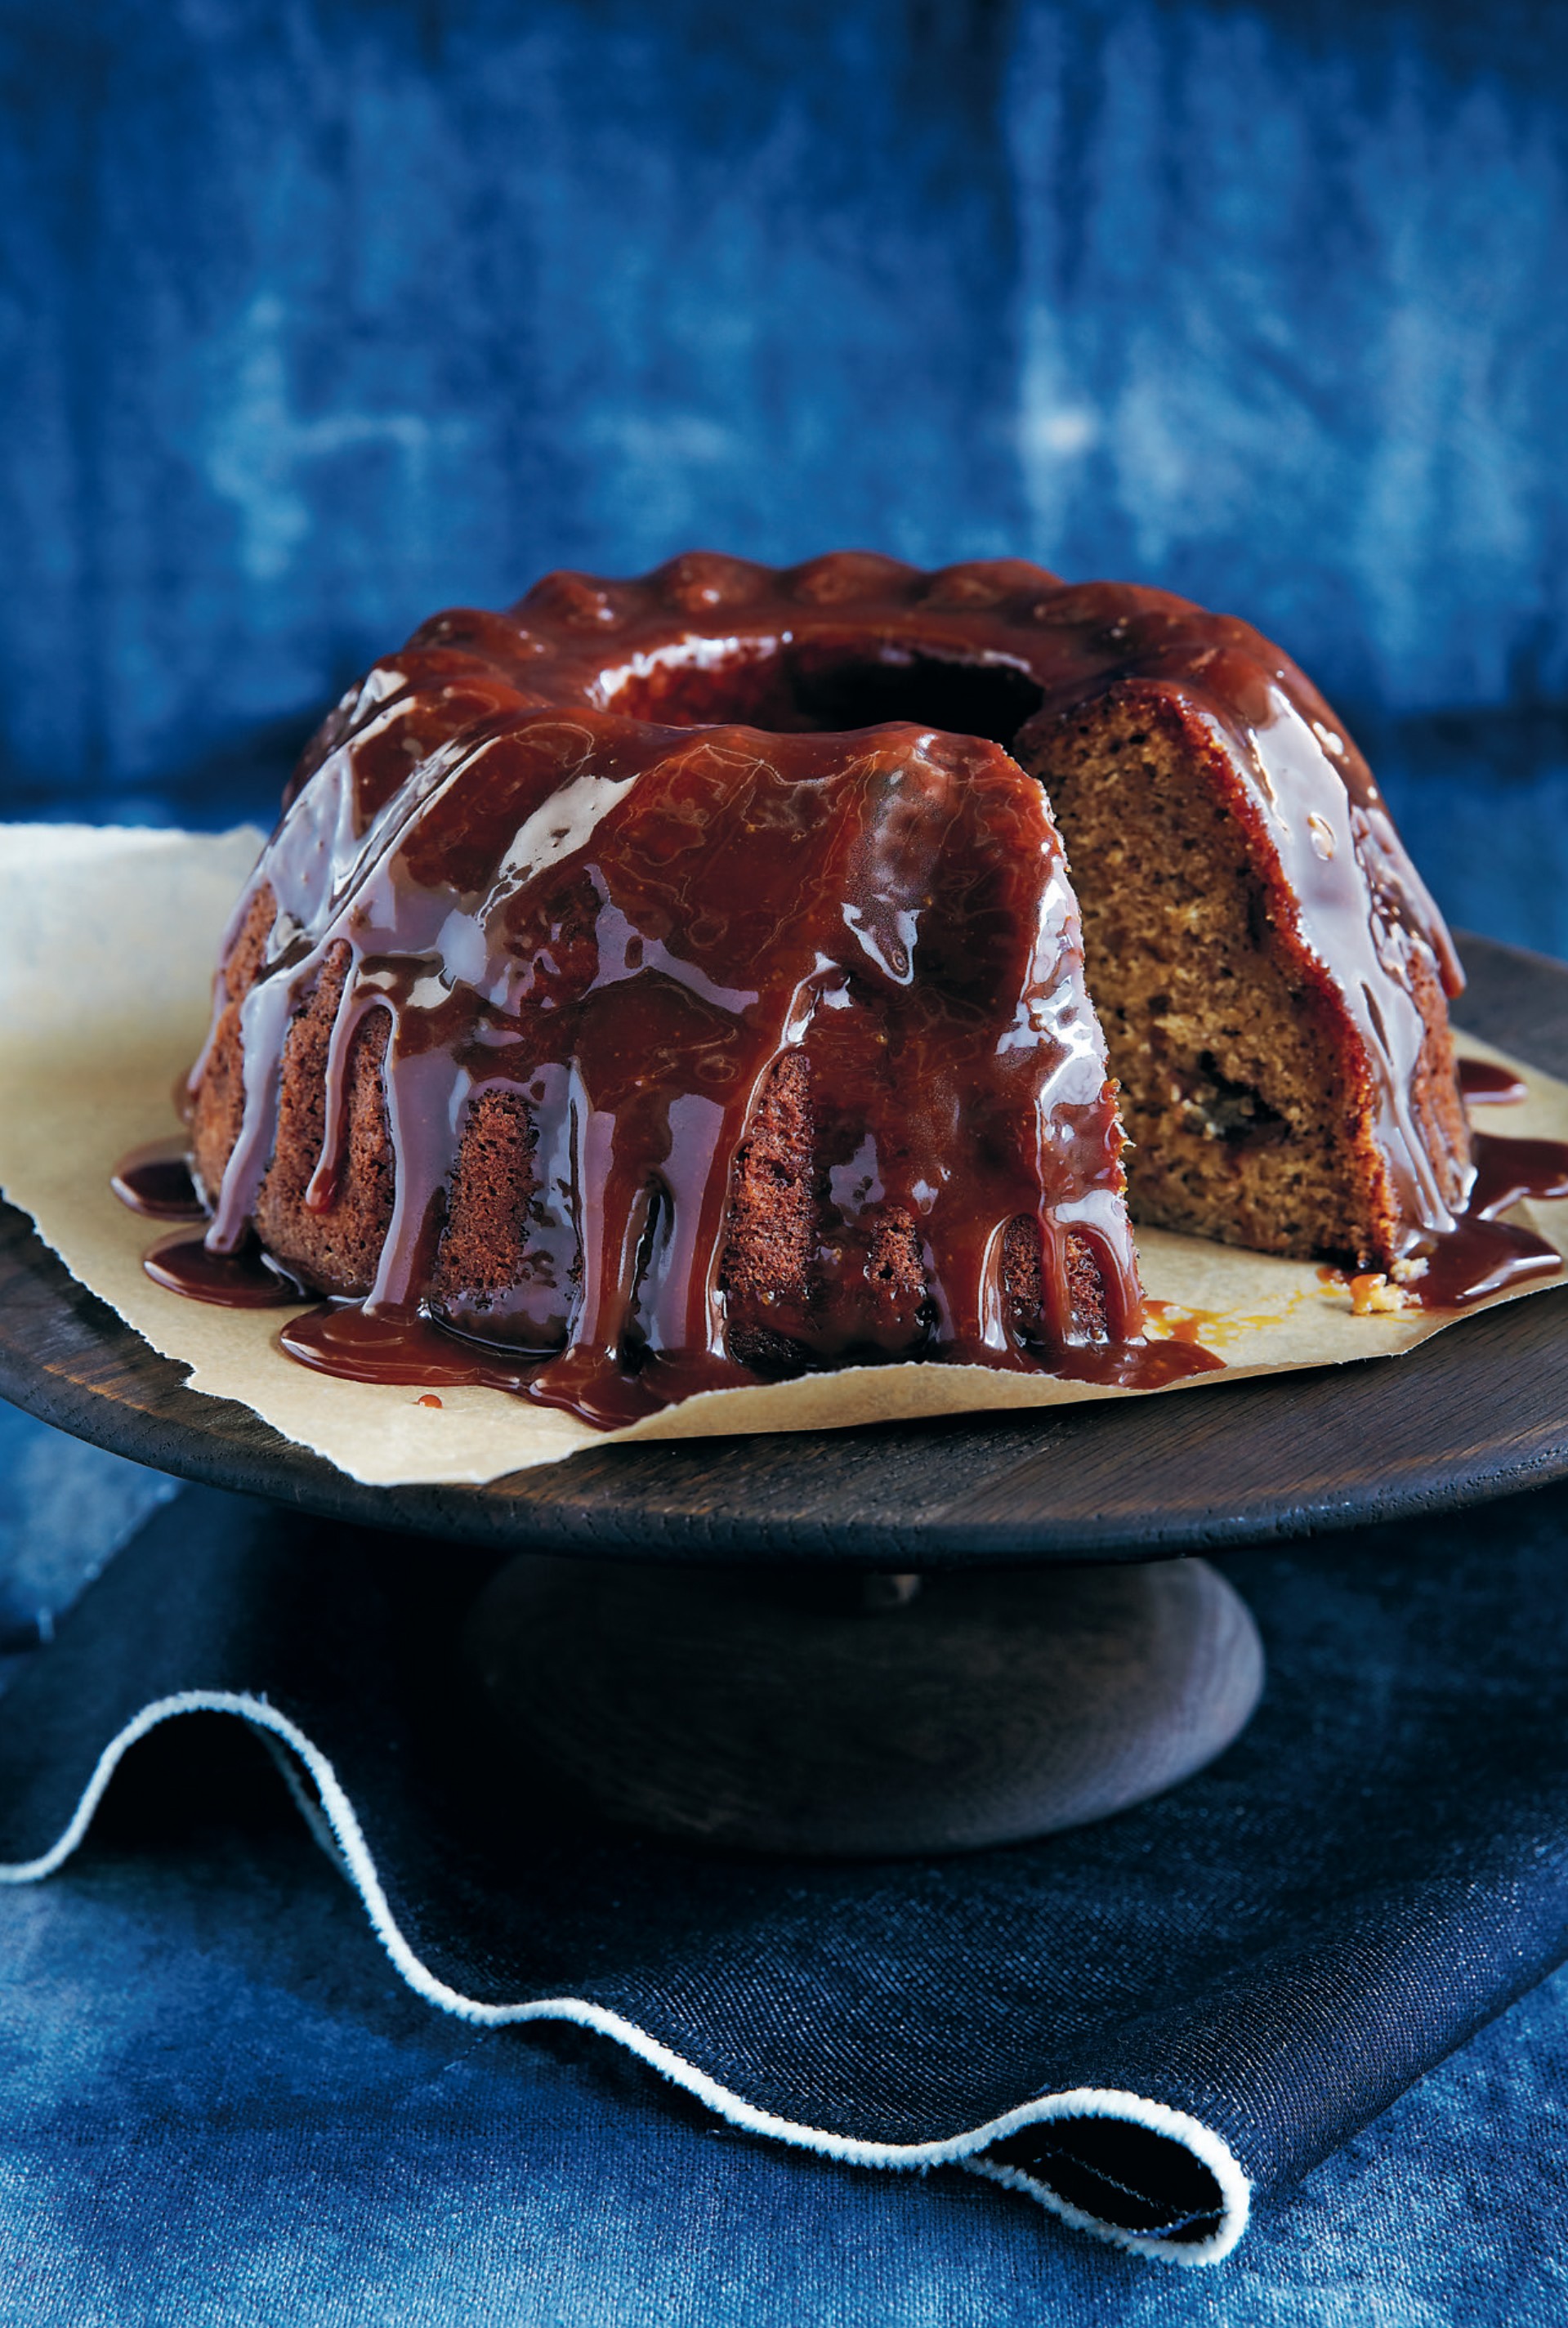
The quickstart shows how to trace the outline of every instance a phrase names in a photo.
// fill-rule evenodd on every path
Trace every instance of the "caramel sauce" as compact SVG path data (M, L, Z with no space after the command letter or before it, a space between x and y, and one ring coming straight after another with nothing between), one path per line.
M289 1356L320 1372L364 1382L405 1385L423 1384L447 1388L482 1385L515 1393L526 1387L530 1369L505 1363L501 1354L472 1345L417 1312L369 1314L360 1303L325 1303L288 1322L279 1330L279 1344Z
M1497 1217L1523 1198L1550 1199L1568 1196L1568 1143L1535 1139L1513 1139L1478 1131L1471 1136L1477 1172L1468 1205L1451 1233L1437 1239L1424 1272L1407 1289L1423 1308L1460 1308L1514 1284L1562 1271L1563 1260L1556 1249L1534 1232Z
M109 1182L116 1196L130 1209L147 1217L193 1221L205 1218L205 1208L192 1178L184 1136L179 1135L136 1147L121 1159Z
M1528 1096L1526 1084L1511 1070L1495 1063L1470 1056L1462 1056L1456 1061L1461 1096L1468 1104L1508 1105L1522 1103Z
M1225 1359L1191 1338L1180 1337L1163 1340L1080 1345L1059 1355L1054 1363L1040 1367L1060 1378L1120 1388L1154 1391L1204 1373L1225 1371Z
M1191 1308L1173 1301L1145 1297L1144 1307L1146 1318L1156 1319L1169 1340L1192 1346L1201 1346L1202 1334L1223 1324L1222 1314Z
M300 1300L301 1289L271 1265L254 1244L232 1253L215 1250L203 1238L179 1230L155 1243L144 1256L144 1269L155 1281L184 1297L227 1308L258 1308Z
M1533 1231L1498 1217L1522 1199L1554 1199L1568 1196L1568 1143L1547 1140L1510 1137L1473 1131L1470 1138L1475 1173L1465 1206L1451 1231L1435 1238L1424 1272L1405 1289L1421 1306L1431 1309L1464 1307L1512 1285L1560 1272L1563 1264L1557 1250ZM1512 1071L1471 1056L1457 1061L1460 1093L1469 1104L1508 1105L1527 1098L1527 1084Z
M404 1385L429 1382L450 1387L483 1386L517 1394L570 1412L606 1430L623 1427L700 1390L728 1387L756 1378L725 1362L722 1366L653 1361L634 1375L617 1367L582 1362L568 1372L558 1359L540 1358L532 1368L508 1363L502 1352L470 1342L420 1312L371 1313L362 1302L328 1302L287 1322L279 1331L278 1343L289 1356L322 1373L373 1384ZM1047 1366L1043 1351L1033 1361L1034 1370L1113 1387L1154 1391L1203 1372L1224 1370L1224 1360L1184 1337L1181 1342L1084 1344L1063 1352ZM440 1404L428 1395L417 1403Z

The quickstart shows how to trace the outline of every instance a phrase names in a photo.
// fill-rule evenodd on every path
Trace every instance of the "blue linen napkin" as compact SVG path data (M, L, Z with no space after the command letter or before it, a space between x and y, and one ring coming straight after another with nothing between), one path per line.
M851 1865L736 1860L613 1831L565 1807L546 1777L499 1763L474 1723L453 1647L465 1611L496 1564L493 1554L351 1529L207 1490L188 1489L153 1516L0 1698L0 1859L13 1882L51 1873L80 1842L119 1754L175 1714L234 1714L276 1748L305 1815L344 1864L399 1971L431 2003L480 2023L571 2020L620 2040L734 2123L867 2165L966 2164L1139 2251L1184 2261L1216 2261L1240 2237L1252 2200L1285 2187L1568 1954L1568 1682L1558 1650L1568 1600L1563 1490L1438 1530L1392 1529L1231 1562L1271 1645L1272 1684L1254 1725L1216 1767L1165 1799L1074 1834L966 1857Z

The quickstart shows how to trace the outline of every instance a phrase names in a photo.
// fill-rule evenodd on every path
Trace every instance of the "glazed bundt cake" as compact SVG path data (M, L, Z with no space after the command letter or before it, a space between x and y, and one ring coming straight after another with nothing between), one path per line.
M1301 673L1252 630L1152 589L1066 586L1022 561L979 561L928 575L886 559L840 553L786 571L690 555L634 583L551 575L509 614L446 613L351 690L308 750L226 943L211 1038L191 1080L190 1144L218 1253L254 1240L303 1287L364 1303L361 1327L290 1338L299 1356L373 1372L375 1320L434 1319L449 1353L482 1347L534 1395L612 1422L695 1390L859 1358L913 1356L1147 1380L1203 1357L1144 1345L1115 1087L1127 1127L1133 1217L1260 1249L1406 1273L1455 1222L1472 1174L1444 1001L1461 983L1451 945L1359 755Z

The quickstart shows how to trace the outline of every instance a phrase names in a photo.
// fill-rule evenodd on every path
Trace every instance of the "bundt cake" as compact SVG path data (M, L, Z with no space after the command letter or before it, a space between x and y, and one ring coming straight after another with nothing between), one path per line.
M785 571L694 554L632 583L552 574L508 614L444 613L349 691L308 749L225 946L211 1037L190 1082L190 1145L216 1255L258 1244L299 1286L363 1303L290 1329L289 1347L328 1367L427 1381L439 1358L610 1422L699 1389L859 1358L911 1356L1147 1381L1206 1360L1180 1345L1145 1346L1125 1193L1118 1084L1134 1218L1260 1249L1408 1275L1456 1222L1473 1171L1444 1001L1462 982L1450 940L1355 746L1296 667L1248 627L1150 588L1066 585L1019 560L975 561L928 575L882 557L837 553Z

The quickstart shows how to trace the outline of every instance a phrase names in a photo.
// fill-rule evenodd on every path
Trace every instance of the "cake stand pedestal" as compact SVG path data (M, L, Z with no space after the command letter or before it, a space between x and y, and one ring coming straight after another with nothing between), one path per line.
M498 1747L536 1769L542 1761L568 1793L602 1816L690 1843L810 1856L865 1857L951 1852L1015 1842L1107 1816L1176 1785L1224 1751L1250 1718L1263 1685L1263 1651L1247 1607L1217 1572L1201 1560L1026 1572L844 1576L643 1568L523 1556L503 1567L474 1604L463 1645Z

